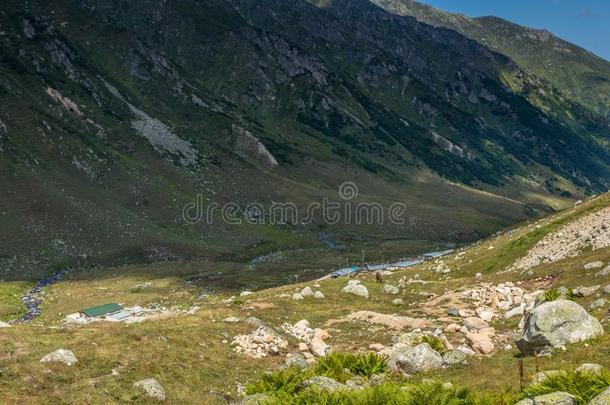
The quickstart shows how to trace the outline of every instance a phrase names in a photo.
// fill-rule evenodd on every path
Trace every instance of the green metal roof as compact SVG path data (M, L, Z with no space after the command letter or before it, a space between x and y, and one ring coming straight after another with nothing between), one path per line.
M81 311L81 312L90 317L97 317L102 315L119 311L123 309L121 305L114 303L110 303L102 305L85 309Z

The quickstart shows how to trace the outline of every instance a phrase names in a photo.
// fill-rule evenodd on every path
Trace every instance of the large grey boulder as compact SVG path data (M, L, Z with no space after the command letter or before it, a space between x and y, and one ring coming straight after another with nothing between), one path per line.
M143 393L148 397L154 400L161 401L165 401L166 397L165 391L161 384L157 380L153 378L149 378L147 379L141 380L133 384L134 387Z
M586 310L574 302L560 299L559 300L543 303L530 312L525 318L523 334L516 343L521 352L527 355L540 354L546 352L555 347L586 340L602 335L604 331L599 321L588 314Z
M559 391L552 393L543 395L535 397L531 399L530 398L519 401L514 405L576 405L577 403L576 398L572 395L568 393Z
M68 366L71 366L77 363L78 360L72 351L64 349L59 349L55 351L46 355L42 358L40 360L41 363L62 363Z
M609 405L610 403L610 387L604 391L593 399L589 404L590 405Z
M347 293L359 296L367 299L369 298L369 294L368 290L364 285L358 284L350 283L342 289L342 293Z
M420 372L438 369L442 367L443 363L443 359L439 353L432 349L428 343L423 343L414 347L407 347L396 350L390 356L388 363L389 370L400 372L407 375L412 375Z

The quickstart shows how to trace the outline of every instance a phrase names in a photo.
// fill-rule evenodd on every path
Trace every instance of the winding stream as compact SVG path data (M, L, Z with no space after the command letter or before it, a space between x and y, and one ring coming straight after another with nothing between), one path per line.
M27 310L26 314L14 321L17 323L24 323L32 320L41 315L41 305L43 301L42 294L44 288L62 280L66 273L68 273L70 269L63 269L54 273L39 281L36 286L29 290L26 294L22 296L22 303L26 306Z

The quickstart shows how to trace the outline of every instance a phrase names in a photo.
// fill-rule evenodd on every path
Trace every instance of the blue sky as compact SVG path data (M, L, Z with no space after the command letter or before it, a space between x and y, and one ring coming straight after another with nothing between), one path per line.
M473 17L489 15L498 16L516 23L535 28L545 28L562 38L586 49L610 61L610 0L419 0L442 10L464 14Z

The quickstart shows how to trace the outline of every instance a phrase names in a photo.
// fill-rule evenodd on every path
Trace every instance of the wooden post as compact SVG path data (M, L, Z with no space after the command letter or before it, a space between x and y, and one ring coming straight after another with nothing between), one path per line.
M523 391L524 389L524 367L523 358L519 358L519 364L518 362L519 367L520 383L520 391Z

